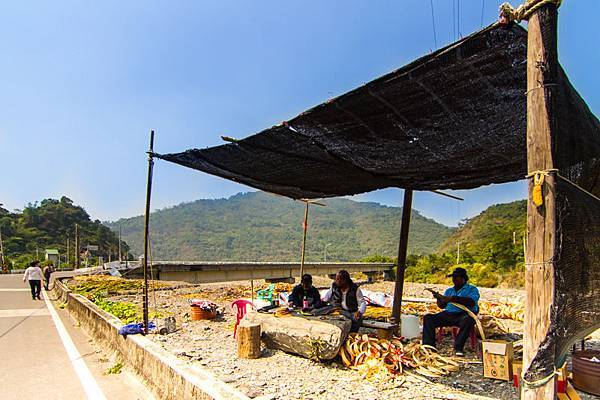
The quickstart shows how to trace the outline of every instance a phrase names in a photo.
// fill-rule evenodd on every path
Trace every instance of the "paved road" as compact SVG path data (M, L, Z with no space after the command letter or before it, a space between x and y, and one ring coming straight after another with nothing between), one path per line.
M0 399L6 400L13 399L23 400L30 399L48 400L53 399L66 399L70 400L87 399L124 399L129 400L154 398L148 390L130 373L125 370L120 374L105 375L104 371L116 362L96 348L91 340L69 315L50 299L50 293L43 292L41 300L32 300L28 284L24 283L21 275L0 275Z

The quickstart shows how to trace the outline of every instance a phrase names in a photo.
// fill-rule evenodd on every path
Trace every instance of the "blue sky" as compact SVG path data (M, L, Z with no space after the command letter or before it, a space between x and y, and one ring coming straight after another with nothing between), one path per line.
M307 108L401 66L435 49L429 1L290 1L115 1L1 2L0 9L0 202L10 209L21 208L30 201L66 195L85 207L93 217L105 220L141 214L144 208L146 163L145 153L150 128L156 130L156 150L163 153L221 144L220 134L240 138L292 117ZM565 0L559 14L559 55L573 83L596 113L600 110L599 35L597 17L600 13L600 0ZM200 198L226 197L249 188L158 160L155 170L153 210ZM428 193L416 193L414 207L427 216L451 225L463 218L473 216L491 204L525 198L526 192L523 182L458 192L466 200L461 203ZM467 35L481 27L488 24L495 20L500 1L462 0L459 17L460 34ZM457 25L453 20L453 0L433 0L438 48L455 40ZM389 189L354 197L398 206L402 197L400 189Z

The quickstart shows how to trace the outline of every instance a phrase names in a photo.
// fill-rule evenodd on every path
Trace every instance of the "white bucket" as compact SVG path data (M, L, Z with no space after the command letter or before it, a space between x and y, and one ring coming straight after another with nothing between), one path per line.
M406 337L404 338L410 339L418 337L421 335L421 331L419 323L419 319L418 316L412 315L406 315L402 314L401 317L401 336Z

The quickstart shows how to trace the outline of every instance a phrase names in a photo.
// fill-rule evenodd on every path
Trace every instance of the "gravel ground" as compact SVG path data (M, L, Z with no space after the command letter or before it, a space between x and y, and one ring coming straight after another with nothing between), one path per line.
M466 362L459 371L446 377L433 379L429 383L422 379L409 376L405 379L374 383L361 379L357 372L346 369L336 362L321 364L276 350L263 349L262 358L254 360L238 359L236 353L236 343L233 337L233 328L235 317L229 308L230 301L249 291L249 281L196 285L156 292L156 309L175 315L180 330L167 336L152 335L151 339L189 363L209 370L222 380L236 387L250 397L258 399L391 399L472 399L485 397L499 399L517 399L518 395L511 383L483 378L483 368L475 353L467 346ZM212 300L220 306L223 313L218 319L209 321L190 321L188 299L192 297ZM509 299L513 301L524 299L524 292L519 290L499 289L481 289L482 300L496 301ZM424 291L425 286L441 290L445 286L406 283L404 296L431 298L429 292ZM393 289L392 281L361 285L368 290L390 293ZM141 303L141 296L114 296L112 300ZM450 354L451 339L447 337L440 347L441 354ZM330 280L318 278L314 283L320 287L327 287ZM511 326L517 333L520 329L520 324L513 322ZM593 340L591 344L600 348L600 340ZM582 395L583 399L599 399L592 396ZM152 295L150 307L154 307Z

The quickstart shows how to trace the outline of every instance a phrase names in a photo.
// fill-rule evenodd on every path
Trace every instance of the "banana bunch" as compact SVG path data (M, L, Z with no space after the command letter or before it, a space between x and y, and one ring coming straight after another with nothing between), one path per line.
M340 349L339 355L345 366L359 371L363 379L379 379L395 375L402 374L405 368L410 368L422 375L429 377L439 377L459 370L459 364L450 358L439 355L434 347L422 345L418 340L405 345L396 337L390 340L378 338L364 334L349 334L347 341Z

